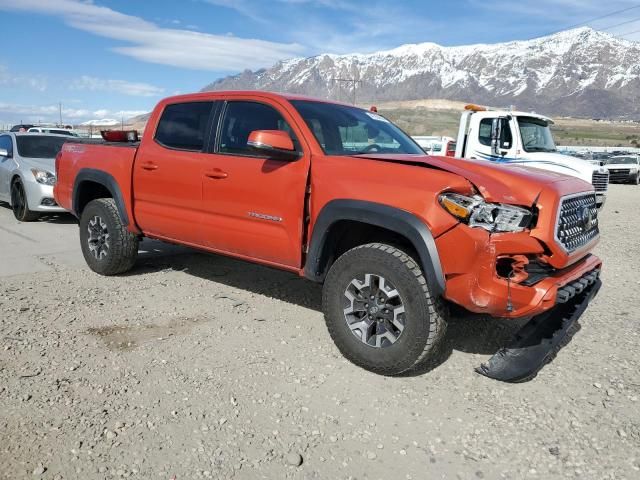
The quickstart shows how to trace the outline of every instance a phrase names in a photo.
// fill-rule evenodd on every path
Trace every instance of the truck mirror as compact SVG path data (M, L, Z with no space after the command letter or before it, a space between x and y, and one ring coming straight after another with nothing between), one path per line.
M10 155L7 149L1 148L0 149L0 157L10 158Z
M293 141L288 132L277 130L257 130L251 132L248 138L247 145L251 148L263 154L269 158L286 161L292 161L296 160L300 157L300 153L296 151Z
M501 145L500 146L502 134L502 118L494 118L492 122L491 137L491 151L492 155L497 156L501 155L500 149Z

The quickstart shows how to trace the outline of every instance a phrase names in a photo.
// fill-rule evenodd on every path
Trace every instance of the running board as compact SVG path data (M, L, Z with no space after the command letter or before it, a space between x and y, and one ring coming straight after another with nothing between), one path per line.
M570 329L577 321L585 311L589 303L597 294L602 284L600 278L595 278L591 285L569 300L558 304L550 310L533 318L520 329L505 347L496 352L487 362L476 368L476 372L493 379L505 382L522 382L533 378L561 347Z

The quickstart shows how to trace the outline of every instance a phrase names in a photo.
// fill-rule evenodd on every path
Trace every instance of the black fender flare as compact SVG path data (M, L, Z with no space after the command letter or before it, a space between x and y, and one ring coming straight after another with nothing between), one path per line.
M324 270L323 259L324 248L332 225L339 221L346 220L356 221L387 229L403 236L412 244L417 253L428 280L430 287L435 295L442 295L445 290L445 279L435 241L431 232L427 225L410 212L388 205L365 201L344 199L337 199L329 202L323 207L314 226L304 268L305 277L318 282L322 282L326 274Z
M80 189L79 188L82 182L88 181L102 185L110 192L115 202L122 221L125 226L129 226L129 218L126 210L124 198L118 184L113 176L103 171L89 168L83 168L78 173L74 181L72 203L72 213L79 218Z

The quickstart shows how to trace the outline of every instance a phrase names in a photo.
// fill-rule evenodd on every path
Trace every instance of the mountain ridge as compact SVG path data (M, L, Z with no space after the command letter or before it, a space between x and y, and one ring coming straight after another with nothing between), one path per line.
M217 80L203 88L203 91L252 89L304 94L322 98L351 101L353 93L352 84L336 80L358 78L357 102L403 101L431 98L479 103L487 105L516 105L521 109L538 111L549 115L597 118L640 119L640 43L620 39L606 33L583 27L530 40L446 47L429 42L404 45L388 50L366 54L322 54L311 57L284 60L267 69L244 72Z

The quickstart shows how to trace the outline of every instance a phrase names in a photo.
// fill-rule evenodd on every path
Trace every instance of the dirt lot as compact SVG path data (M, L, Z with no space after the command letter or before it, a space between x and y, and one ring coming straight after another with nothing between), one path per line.
M145 241L137 267L130 275L103 279L87 270L79 252L76 224L67 216L33 224L18 224L4 206L0 206L0 478L91 479L115 478L166 479L230 478L307 479L640 479L640 342L636 295L640 287L640 249L638 241L640 187L613 185L602 218L603 239L597 250L605 262L604 287L581 321L582 328L533 381L517 385L501 384L478 375L472 369L490 356L515 328L513 324L471 317L452 319L447 338L447 358L429 373L407 378L386 378L367 373L344 360L330 341L320 310L320 288L292 275L225 258Z

